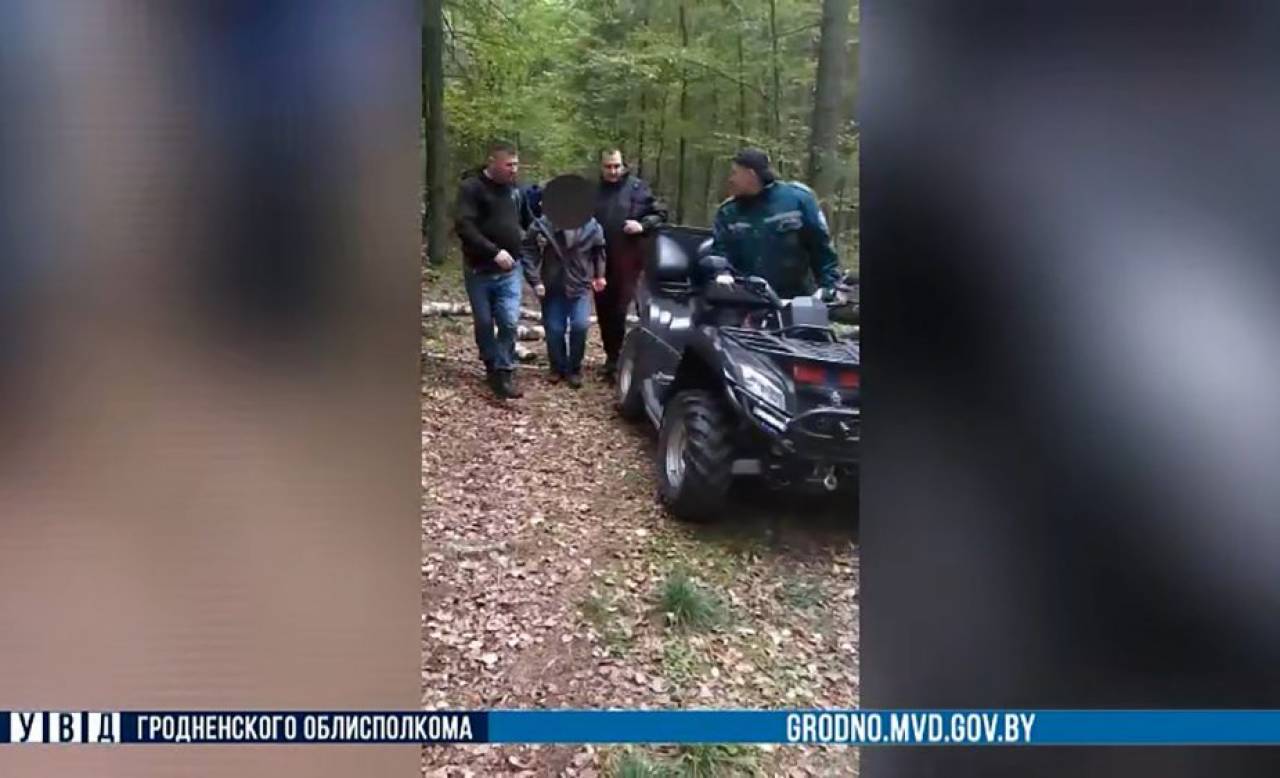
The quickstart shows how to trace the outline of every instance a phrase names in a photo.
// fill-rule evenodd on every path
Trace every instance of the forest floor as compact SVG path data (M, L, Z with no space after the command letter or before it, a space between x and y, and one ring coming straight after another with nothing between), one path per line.
M469 316L424 318L422 403L423 485L423 704L426 709L545 708L715 708L854 707L858 702L859 568L854 505L811 504L758 492L739 497L722 525L707 528L687 527L666 517L655 497L652 434L617 418L610 388L596 376L602 358L593 326L587 383L579 390L545 381L544 347L533 343L540 360L518 372L526 397L504 403L491 399L476 355ZM841 747L582 747L477 746L423 749L426 776L570 776L857 775L857 751ZM457 257L424 281L426 300L463 301Z

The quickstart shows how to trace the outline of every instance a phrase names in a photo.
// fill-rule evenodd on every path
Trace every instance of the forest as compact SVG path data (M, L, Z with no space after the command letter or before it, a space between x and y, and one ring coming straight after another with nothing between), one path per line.
M483 163L485 145L495 137L513 141L520 147L523 182L539 182L568 171L595 176L598 150L620 145L632 171L645 178L668 204L673 222L708 226L722 198L731 155L745 145L768 150L781 177L808 183L818 194L844 265L856 268L858 252L857 0L425 0L423 35L423 115L426 186L422 221L428 262L442 264L452 241L450 204L461 172Z
M595 319L589 330L581 384L552 380L545 314L532 288L524 289L515 351L522 399L496 399L482 369L453 217L461 175L482 165L495 138L518 144L522 183L543 183L565 172L597 178L602 148L621 147L628 165L658 192L675 223L708 226L725 194L731 156L745 145L767 150L780 177L807 183L817 193L845 268L858 266L857 1L853 0L424 0L423 53L424 242L422 343L423 539L423 703L426 708L854 708L859 701L858 545L847 499L807 500L757 487L735 502L725 526L695 526L672 520L659 499L654 436L620 418ZM473 775L707 778L724 775L857 775L857 750L800 746L778 749L704 744L680 746L506 746L489 749L423 749L423 774L445 778Z

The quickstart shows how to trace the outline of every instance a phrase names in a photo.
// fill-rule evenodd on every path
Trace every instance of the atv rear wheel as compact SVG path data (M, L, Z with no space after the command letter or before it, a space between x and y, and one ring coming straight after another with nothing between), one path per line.
M640 390L640 383L636 374L637 350L636 336L633 331L624 341L617 368L615 379L617 406L620 414L625 420L634 421L640 419L644 414L643 400Z
M732 477L732 447L729 441L733 420L721 401L710 392L699 390L689 390L679 393L669 401L664 412L659 435L657 456L659 489L662 500L675 517L688 521L705 522L716 518L723 508Z

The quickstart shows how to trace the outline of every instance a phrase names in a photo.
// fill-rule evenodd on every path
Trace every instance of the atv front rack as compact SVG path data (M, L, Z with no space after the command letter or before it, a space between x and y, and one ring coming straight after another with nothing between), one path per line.
M796 327L780 330L762 330L743 327L724 326L720 328L721 334L734 340L744 347L754 351L782 357L819 361L834 364L856 366L859 361L859 352L852 344L836 339L833 332L830 340L812 340L786 336ZM806 330L811 331L816 328L802 326Z

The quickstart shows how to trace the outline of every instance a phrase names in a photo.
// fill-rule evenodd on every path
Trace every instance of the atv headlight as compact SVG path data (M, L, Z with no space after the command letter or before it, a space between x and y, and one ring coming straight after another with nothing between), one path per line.
M744 388L752 395L778 409L786 409L786 394L780 382L771 375L750 365L744 364L740 369Z

